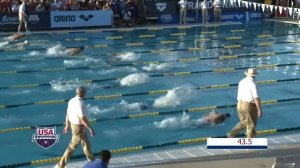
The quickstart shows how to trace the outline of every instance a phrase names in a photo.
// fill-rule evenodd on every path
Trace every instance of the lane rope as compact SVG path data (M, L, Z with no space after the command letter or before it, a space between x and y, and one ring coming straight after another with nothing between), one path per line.
M206 142L208 138L225 138L228 136L224 135L220 135L222 136L204 137L186 139L158 144L141 146L126 147L122 148L114 149L110 150L112 154L124 153L131 152L136 152L138 151L151 149L162 148L171 146L180 145L204 143ZM52 164L57 163L60 159L62 157L55 157L51 158L37 160L29 161L21 163L9 164L4 165L0 165L0 168L10 168L17 167L32 166L36 166L48 164ZM296 126L298 127L293 127L283 128L275 129L277 128L262 130L258 130L257 133L258 136L264 136L273 134L277 134L294 131L298 131L300 130L300 126ZM79 154L71 157L70 160L79 159L85 159L85 155L83 154ZM94 156L99 156L100 153L97 152L92 154L94 154ZM243 137L246 135L240 134L239 133L238 137Z
M102 118L97 118L99 119L93 118L89 119L90 123L93 124L99 122L109 121L114 120L135 119L143 118L148 117L153 117L165 115L170 115L179 114L184 112L187 113L202 112L210 110L224 109L228 108L232 108L236 107L236 104L228 104L226 105L221 105L217 106L215 105L209 106L195 107L186 109L158 112L149 112L132 114L118 117ZM64 126L64 123L59 123L57 124L40 125L34 126L28 126L18 127L12 128L0 129L0 134L3 133L9 133L23 131L27 131L36 129L36 127L52 127L56 126L57 127ZM272 105L280 103L284 103L288 102L299 101L300 99L300 98L291 98L287 99L269 100L261 101L262 106L263 105Z

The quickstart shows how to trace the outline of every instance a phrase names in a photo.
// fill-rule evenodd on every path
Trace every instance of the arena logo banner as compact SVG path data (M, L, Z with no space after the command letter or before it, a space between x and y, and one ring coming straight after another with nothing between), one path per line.
M92 10L94 11L51 11L51 26L52 28L73 27L79 27L100 26L108 26L112 25L112 14L113 14L111 10L105 10L99 11L101 10L96 11Z
M245 12L230 12L226 13L223 13L221 17L221 20L224 21L244 21L246 18Z
M263 13L259 12L249 12L249 18L252 20L258 19L262 19L263 17Z
M149 16L153 16L151 17L157 16L155 17L165 14L171 14L171 15L180 13L179 12L179 8L178 1L170 0L145 0L145 6L147 6L146 13ZM196 0L188 0L187 10L190 12L194 11L196 6ZM212 1L208 0L210 6L212 5ZM199 3L200 5L202 1L198 1Z

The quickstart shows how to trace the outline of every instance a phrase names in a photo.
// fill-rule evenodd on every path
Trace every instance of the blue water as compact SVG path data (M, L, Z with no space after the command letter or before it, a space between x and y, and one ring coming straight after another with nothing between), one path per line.
M151 75L181 72L210 71L219 68L245 68L268 64L289 64L299 62L300 55L292 53L299 48L299 43L285 43L298 40L299 28L295 25L267 22L255 22L246 24L224 25L216 27L194 27L186 29L166 28L159 30L140 29L127 32L106 30L101 32L53 33L32 34L25 39L33 42L23 50L15 51L0 51L0 72L7 71L15 71L19 72L33 70L38 72L17 73L7 74L0 73L1 79L1 97L0 104L7 105L14 105L51 100L67 100L73 97L75 88L80 85L86 86L88 90L87 97L111 94L141 93L156 90L166 89L173 90L166 95L160 94L150 94L131 96L124 96L120 98L103 100L86 100L91 118L99 119L103 118L118 117L148 112L163 112L215 105L230 105L236 103L236 87L213 89L194 90L195 87L220 84L237 83L244 77L243 70L238 70L231 72L210 72L179 76L168 75L157 77L150 77ZM114 120L104 121L93 124L96 134L95 138L90 138L94 152L104 149L113 149L136 146L144 146L158 144L192 138L225 135L235 124L238 120L235 108L225 108L217 111L232 113L232 118L220 126L197 128L172 122L167 125L163 125L164 121L184 118L182 113L134 119ZM31 141L35 130L4 133L0 133L0 165L18 163L61 156L66 148L70 140L70 135L61 135L59 143L47 150L41 148ZM59 124L64 122L67 103L59 104L40 105L36 104L11 108L0 109L0 129L53 124ZM299 126L299 102L289 102L263 106L263 117L258 122L258 130ZM259 94L262 100L295 98L300 96L299 82L286 82L266 85L258 85ZM260 69L256 80L271 80L299 78L299 66L282 66L277 68L265 69ZM290 53L259 57L246 57L239 59L222 60L209 58L227 55L247 55L255 53L276 52L285 52L291 51ZM69 47L100 45L109 45L104 48L87 48L77 57L69 56L62 52ZM188 113L190 120L195 120L210 111ZM13 85L46 84L52 85L29 88L14 88ZM81 80L110 79L118 79L96 83L85 83ZM45 71L49 68L78 68L73 70ZM197 58L206 59L192 62L183 62L179 59ZM242 45L241 49L226 49L222 47L231 45ZM187 48L206 47L205 51L188 51ZM258 43L274 42L271 46L257 47ZM138 42L144 45L131 47L125 44ZM225 37L242 37L242 40L226 40ZM140 38L140 35L155 35L157 38ZM177 41L177 44L161 44L161 41ZM152 61L165 61L160 65L145 63ZM209 41L194 43L195 39L209 39ZM123 39L116 40L106 39L122 35ZM123 79L130 74L140 74L129 79ZM257 38L258 35L273 35L267 38ZM170 50L167 52L152 52L159 49ZM75 41L74 38L89 38L83 41ZM1 35L0 44L5 42L5 36ZM148 109L140 109L141 104L147 105ZM246 30L243 32L230 32L239 29ZM74 154L82 154L82 150L78 149ZM57 132L61 133L62 127L57 127ZM116 66L127 63L132 65L128 66ZM176 33L186 33L176 37ZM206 32L216 32L211 35ZM89 66L98 66L93 69ZM89 67L84 69L78 67Z

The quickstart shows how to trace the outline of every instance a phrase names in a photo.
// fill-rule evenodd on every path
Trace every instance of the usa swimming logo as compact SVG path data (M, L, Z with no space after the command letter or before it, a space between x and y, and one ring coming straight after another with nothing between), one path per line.
M59 142L59 137L60 135L56 133L56 127L37 127L36 129L36 133L33 134L32 138L32 142L36 142L37 145L45 149L47 149L51 147L56 143Z

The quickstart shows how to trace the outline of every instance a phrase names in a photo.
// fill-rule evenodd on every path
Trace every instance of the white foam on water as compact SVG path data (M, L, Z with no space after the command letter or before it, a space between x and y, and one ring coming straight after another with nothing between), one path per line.
M50 82L51 86L54 91L63 92L76 89L77 87L82 85L86 85L87 84L83 82L78 79L72 80L66 80L62 78L58 78L60 79L53 80Z
M178 117L169 117L161 121L157 122L155 122L153 123L156 128L172 128L170 129L179 128L186 128L190 127L191 120L189 115L186 115L185 112L182 116Z
M66 48L61 46L62 45L56 45L47 49L46 55L51 56L58 56L67 55Z
M64 60L64 65L68 67L73 67L79 65L85 65L93 63L98 63L104 61L101 59L97 59L90 57L86 57L85 59L77 60Z
M31 53L30 51L28 55L31 56L37 56L43 54L37 51L31 51Z
M4 42L0 42L0 49L5 47L10 43L6 41Z
M126 102L125 100L121 100L121 102L119 104L118 108L119 108L124 111L135 112L140 112L142 109L144 105L145 107L144 103L137 102L131 103Z
M198 126L202 126L206 124L207 126L207 122L203 118L195 119L191 119L190 116L185 113L182 114L184 115L177 117L169 117L161 121L157 122L156 121L153 123L155 127L155 128L166 129L166 128L169 129L186 128L194 128Z
M167 70L171 68L171 64L169 63L155 64L151 63L147 66L143 66L143 67L142 69L146 71L163 71Z
M182 85L184 86L177 87L171 90L169 90L167 94L156 99L155 100L153 106L154 107L158 108L171 107L175 107L182 104L183 103L192 98L193 87L188 85Z
M89 114L93 115L97 115L95 116L99 115L111 112L111 111L115 110L115 107L112 106L108 108L102 109L101 107L97 106L93 106L89 104L87 104L87 109L89 113Z
M131 74L127 76L122 79L121 80L120 82L121 86L132 86L144 83L148 81L149 80L149 76L147 74L143 73L133 73L135 74Z
M116 57L123 61L135 61L139 59L140 57L141 56L137 54L132 52L130 52L128 53L123 54L116 56Z

